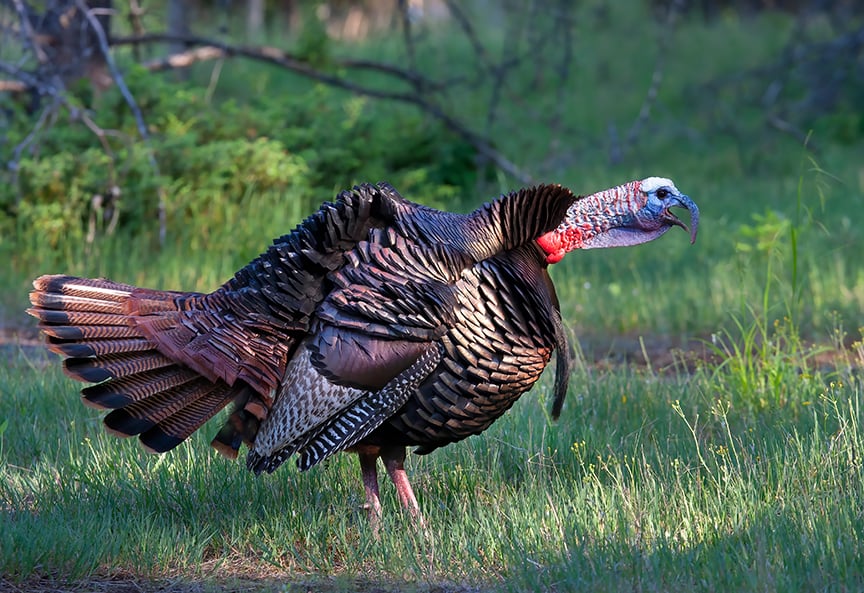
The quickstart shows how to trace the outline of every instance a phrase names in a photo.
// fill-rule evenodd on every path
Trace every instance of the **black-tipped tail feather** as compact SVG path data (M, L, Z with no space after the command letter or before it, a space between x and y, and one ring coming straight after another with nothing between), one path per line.
M232 387L221 381L211 381L159 351L158 347L137 326L137 317L143 314L163 318L166 326L172 325L172 316L179 316L177 293L146 291L146 298L136 299L136 287L101 279L85 279L66 276L43 276L36 280L30 298L32 306L27 312L37 318L49 348L64 357L64 371L78 381L96 384L82 389L83 402L91 407L114 410L105 417L106 428L112 434L124 437L138 435L146 450L162 453L175 447L248 387L241 382Z

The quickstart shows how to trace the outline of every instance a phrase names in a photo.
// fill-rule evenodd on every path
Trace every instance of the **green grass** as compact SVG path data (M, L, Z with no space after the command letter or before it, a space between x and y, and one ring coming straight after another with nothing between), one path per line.
M621 590L674 591L857 590L864 582L860 558L864 550L864 481L861 384L856 380L818 374L790 377L783 401L760 402L758 392L742 396L730 367L706 367L688 375L657 375L644 369L580 370L573 376L570 399L559 423L549 423L546 411L552 381L546 380L486 433L425 457L411 457L408 466L428 524L425 534L401 513L390 484L383 485L385 517L380 539L373 538L360 507L364 498L354 457L345 455L302 475L291 467L257 480L238 463L222 459L206 445L216 426L211 424L176 451L162 457L146 456L134 441L120 441L103 433L97 413L80 406L73 386L54 365L21 350L0 372L0 422L3 426L0 491L0 572L15 580L45 573L71 579L126 572L144 579L221 579L258 573L272 579L258 584L310 582L325 590L336 586L328 578L364 577L421 589L438 582L490 590Z
M645 175L668 175L700 205L703 223L695 247L678 231L640 248L573 253L551 270L575 344L620 358L621 343L643 341L645 358L662 355L662 363L639 365L578 365L560 422L548 419L551 374L483 435L409 461L409 471L427 520L424 533L401 513L391 485L383 485L385 516L380 539L374 538L365 519L357 461L347 454L302 475L290 466L259 480L208 448L217 426L210 424L168 456L147 456L135 443L106 436L97 412L84 408L57 363L30 348L0 347L0 555L0 585L55 588L68 581L135 580L145 587L218 588L229 582L250 590L776 591L856 591L864 588L864 438L861 428L863 346L842 349L858 338L864 299L863 240L857 217L864 192L863 139L842 142L814 124L815 156L787 136L765 130L756 107L724 112L734 97L720 95L712 108L699 107L699 85L774 55L790 30L792 19L774 14L746 21L688 22L675 30L653 123L619 163L610 164L604 138L610 122L625 132L638 110L654 64L657 31L641 14L614 13L604 36L587 4L574 37L576 62L563 110L550 74L538 82L530 66L516 79L490 132L502 151L546 181L559 181L585 193ZM70 242L56 251L27 228L0 244L0 325L30 329L24 313L29 282L40 273L96 275L147 286L202 291L213 289L307 214L291 196L249 191L214 224L202 214L157 250L154 235L116 236L90 247ZM227 62L215 98L303 92L310 87L271 68ZM423 71L459 74L467 44L452 32L430 31L431 47L417 53ZM332 51L393 61L401 50L396 38L357 46L336 46ZM464 211L517 184L495 176L450 206ZM466 91L453 97L467 119L482 122L489 96ZM387 127L388 116L407 108L367 103L365 107ZM560 110L565 132L550 129L544 116ZM504 48L504 27L484 34Z

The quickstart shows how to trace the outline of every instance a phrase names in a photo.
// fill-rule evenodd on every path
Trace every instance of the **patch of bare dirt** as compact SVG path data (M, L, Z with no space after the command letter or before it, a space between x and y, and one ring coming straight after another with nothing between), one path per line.
M622 366L645 367L659 374L670 373L691 373L700 367L720 365L727 357L723 355L723 345L711 336L681 337L651 335L647 336L631 335L607 335L577 334L578 344L587 364L595 368L617 368ZM804 341L800 346L802 360L806 359L808 368L826 371L855 367L864 367L864 345L849 336L841 345L833 345ZM732 344L726 339L726 349L732 349ZM744 346L738 343L737 348L743 350Z
M278 592L284 593L482 593L482 589L448 583L434 584L397 583L379 582L363 578L318 578L311 580L272 577L252 578L240 578L236 577L204 579L178 579L150 580L124 575L112 576L95 576L88 579L69 581L43 576L32 577L19 581L0 576L0 590L4 593L209 593L213 592L252 593Z

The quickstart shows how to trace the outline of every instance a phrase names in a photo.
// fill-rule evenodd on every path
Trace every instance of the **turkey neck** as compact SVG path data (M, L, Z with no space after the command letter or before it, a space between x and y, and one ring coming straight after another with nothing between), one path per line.
M621 225L622 221L632 217L632 213L638 210L642 205L634 202L639 194L639 182L635 181L576 199L559 221L559 225L548 232L539 234L538 244L548 253L547 263L558 263L567 252L583 248L590 240L614 227Z

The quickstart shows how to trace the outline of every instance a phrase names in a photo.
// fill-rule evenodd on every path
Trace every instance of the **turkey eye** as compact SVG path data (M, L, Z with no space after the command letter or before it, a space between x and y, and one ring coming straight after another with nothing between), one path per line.
M668 190L664 188L659 188L656 192L657 197L662 200L666 198L670 194Z

